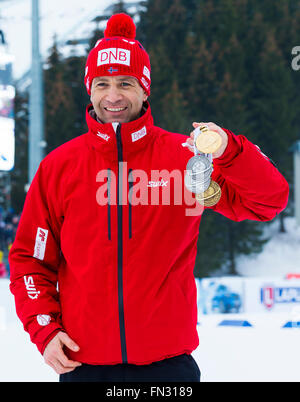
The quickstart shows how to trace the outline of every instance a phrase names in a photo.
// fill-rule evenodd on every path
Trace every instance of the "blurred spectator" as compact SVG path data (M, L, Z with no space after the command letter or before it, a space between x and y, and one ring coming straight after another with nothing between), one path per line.
M0 251L0 280L1 278L5 278L7 277L7 273L5 265L3 261L4 254L3 251Z
M0 215L0 250L3 250L5 247L5 223L2 219Z
M15 238L16 233L20 218L20 215L16 214L11 207L7 212L0 207L0 278L7 277L8 275L8 267L7 256L10 248Z

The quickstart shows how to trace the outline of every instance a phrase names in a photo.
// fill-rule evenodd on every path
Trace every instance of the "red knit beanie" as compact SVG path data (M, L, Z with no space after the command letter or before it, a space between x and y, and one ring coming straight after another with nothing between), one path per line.
M136 33L136 27L131 17L123 13L113 15L108 21L106 29L104 33L104 38L99 40L89 54L87 60L85 72L85 77L84 81L89 95L91 94L91 87L93 79L100 76L115 76L124 75L133 76L138 79L140 84L149 96L150 92L151 79L150 75L151 69L149 56L141 44L135 39Z

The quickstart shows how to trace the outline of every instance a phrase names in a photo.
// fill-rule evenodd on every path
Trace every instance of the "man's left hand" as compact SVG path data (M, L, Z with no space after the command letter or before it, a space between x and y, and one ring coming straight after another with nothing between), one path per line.
M195 129L200 126L200 127L207 126L209 130L215 131L220 134L220 135L222 139L222 143L220 147L216 152L212 154L213 159L221 157L226 149L228 144L228 136L227 134L222 128L211 122L205 123L207 122L202 122L198 123L194 121L193 126ZM190 138L187 139L187 143L192 146L194 145L194 131L190 133Z

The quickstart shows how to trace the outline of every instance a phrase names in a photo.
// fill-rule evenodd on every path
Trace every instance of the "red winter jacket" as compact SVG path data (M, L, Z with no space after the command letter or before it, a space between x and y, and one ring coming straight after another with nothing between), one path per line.
M196 292L195 281L193 276L201 211L192 194L185 190L183 177L187 162L194 155L182 145L187 137L181 134L170 133L154 125L149 104L147 110L139 120L119 125L101 124L91 116L91 106L86 110L89 132L66 143L52 152L42 161L28 193L14 243L10 252L11 290L15 297L17 313L41 353L58 331L63 330L81 347L78 353L68 352L69 358L90 364L115 364L125 362L136 364L146 364L183 353L190 353L198 346ZM213 179L222 186L222 199L213 209L236 221L247 219L264 221L272 219L286 206L288 197L288 184L271 162L250 142L243 136L236 136L226 129L230 142L223 156L214 160Z

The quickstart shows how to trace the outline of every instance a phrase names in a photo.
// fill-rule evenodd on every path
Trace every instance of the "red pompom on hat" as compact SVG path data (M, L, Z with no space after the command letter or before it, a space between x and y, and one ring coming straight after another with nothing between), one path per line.
M104 37L107 38L118 36L124 37L130 39L135 39L136 35L136 27L134 23L134 22L130 16L124 13L119 13L121 14L116 14L112 16L109 20L107 24L106 30L104 32Z
M89 96L91 93L92 82L95 77L106 76L121 76L126 75L136 77L148 96L150 95L151 73L150 59L146 51L140 43L135 39L136 35L136 27L131 17L124 13L114 15L108 20L106 28L104 32L104 38L100 39L88 55L85 72L85 83Z

